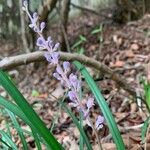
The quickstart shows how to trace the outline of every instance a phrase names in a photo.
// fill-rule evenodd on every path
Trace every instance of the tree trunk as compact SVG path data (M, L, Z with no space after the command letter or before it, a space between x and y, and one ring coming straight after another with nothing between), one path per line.
M145 10L146 13L150 13L150 0L144 0L145 2L145 7L146 5Z
M62 4L60 18L61 16L61 26L62 30L61 37L61 50L63 51L67 51L67 44L66 46L67 40L66 42L67 38L67 30L68 20L70 8L70 0L64 0Z
M145 13L150 12L150 0L116 0L116 8L113 14L113 19L115 22L122 23L127 23L125 22L136 20L142 17Z

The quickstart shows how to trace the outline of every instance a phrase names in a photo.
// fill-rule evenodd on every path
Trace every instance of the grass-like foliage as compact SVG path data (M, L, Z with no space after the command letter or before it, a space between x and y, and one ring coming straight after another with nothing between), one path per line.
M86 69L82 64L81 66L81 63L77 61L74 61L75 66L77 67L84 77L92 92L95 97L96 100L100 108L101 109L106 121L113 138L118 150L125 150L125 146L124 144L118 128L116 123L115 122L114 117L113 117L111 112L109 108L107 103L106 102L99 89L95 83L93 79L90 75Z
M49 148L50 149L54 150L63 149L63 148L60 144L50 132L46 127L44 123L29 104L27 101L19 91L14 84L9 78L5 72L1 70L0 71L0 85L2 85L4 89L8 92L11 97L15 102L17 105L18 110L21 112L21 116L24 117L24 118L30 127L34 129L34 130L31 131L36 131L32 134L37 135L44 140ZM1 134L5 135L5 133L1 132ZM4 98L3 100L1 96L1 101L2 99L4 103ZM7 106L7 103L4 105ZM17 113L19 113L18 111Z

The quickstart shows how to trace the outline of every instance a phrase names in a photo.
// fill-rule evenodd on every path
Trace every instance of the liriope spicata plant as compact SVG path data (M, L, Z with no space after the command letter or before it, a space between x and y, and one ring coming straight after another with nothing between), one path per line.
M48 51L44 55L47 60L51 65L56 66L56 70L53 74L54 77L61 82L61 85L69 90L67 94L70 100L69 104L71 107L75 107L77 110L83 114L83 118L86 120L88 125L91 126L91 124L89 118L89 114L90 110L94 105L94 98L92 97L87 97L87 102L86 100L84 104L80 99L81 82L78 78L76 74L71 72L71 65L68 61L64 61L63 64L60 64L59 59L59 53L57 50L59 46L59 43L54 43L50 36L49 36L46 40L42 34L43 30L45 27L45 22L41 22L38 26L38 15L37 13L33 13L33 15L30 14L28 10L28 4L25 0L23 10L27 13L29 17L31 22L29 25L29 27L33 29L39 36L37 40L36 44L39 48L40 49L47 49ZM103 117L99 115L96 121L96 128L99 129L103 127L103 123L104 119Z
M44 28L46 27L45 22L40 22L39 24L38 20L39 18L37 13L36 12L31 15L28 9L28 4L26 0L25 2L24 0L22 9L26 12L30 20L30 22L29 27L33 29L39 36L36 42L36 44L41 50L43 49L47 49L47 51L44 55L46 59L51 65L55 66L56 69L53 75L56 79L60 81L62 86L68 89L67 97L69 98L69 105L77 110L82 117L82 119L86 121L87 125L89 125L93 130L97 138L97 141L99 145L99 148L102 149L97 132L97 130L103 128L104 118L105 117L107 123L112 134L114 140L116 144L117 149L124 150L125 148L124 144L119 131L117 127L113 117L108 107L108 106L93 80L84 67L78 62L73 62L76 66L81 72L85 78L90 88L96 99L96 100L102 111L104 116L98 115L94 126L94 124L91 120L89 113L91 109L95 104L94 102L94 98L90 96L85 98L87 100L81 100L80 92L81 90L82 84L77 75L71 71L71 65L69 62L65 61L61 64L59 61L60 55L59 57L59 53L57 50L59 47L59 43L54 43L51 37L50 36L46 39L43 35L42 33ZM68 112L72 117L72 115L68 110Z

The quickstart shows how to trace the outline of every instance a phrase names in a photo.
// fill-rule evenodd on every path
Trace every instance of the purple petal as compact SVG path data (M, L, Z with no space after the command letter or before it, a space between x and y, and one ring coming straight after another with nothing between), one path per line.
M41 30L41 32L42 32L46 25L45 22L41 22L40 26Z
M77 94L73 91L69 91L68 93L68 97L69 97L71 101L76 102L77 100Z
M104 120L104 116L103 118L100 114L97 118L96 122L96 126L97 130L101 129L103 126Z
M38 15L35 11L33 14L33 18L34 20L38 19Z
M30 23L32 24L29 24L29 27L32 28L34 27L34 24Z
M47 46L51 48L51 50L54 44L50 36L47 38Z
M83 118L86 119L89 114L89 110L83 111L85 110L82 110L83 114Z
M58 73L53 73L53 75L57 80L61 80L62 79Z
M59 61L60 56L58 52L53 52L51 55L52 59L52 63L57 64L58 64L58 59Z
M53 49L53 51L55 51L59 48L60 44L61 43L56 43Z
M61 75L62 77L64 74L64 73L61 67L59 66L57 66L56 69L57 73Z
M25 0L23 2L23 6L27 7L28 6L28 2Z
M93 105L94 107L94 98L88 98L87 102L86 103L88 109L90 109Z
M44 58L45 57L47 61L51 63L52 59L51 58L51 54L50 56L49 52L45 52L44 54Z
M72 102L68 104L72 107L77 107L78 105L79 104L75 103Z
M44 49L45 45L44 42L45 44L45 42L43 38L41 37L40 36L37 40L36 45L40 47L43 47Z
M63 67L66 73L67 72L70 70L70 63L68 61L64 61L63 63Z
M69 80L72 85L75 89L77 89L78 83L79 82L77 78L77 76L72 73L71 73L69 77Z
M34 27L34 31L38 33L39 31L40 30L36 27L36 23L35 25Z

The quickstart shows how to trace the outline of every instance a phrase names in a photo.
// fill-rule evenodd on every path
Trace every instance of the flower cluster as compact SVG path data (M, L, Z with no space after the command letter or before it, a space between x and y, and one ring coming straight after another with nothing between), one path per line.
M59 43L57 43L55 44L52 40L50 36L49 36L46 40L42 34L43 30L45 27L45 22L40 22L42 23L38 24L38 18L39 18L37 13L33 13L33 15L30 14L28 8L28 4L26 0L25 2L24 0L22 9L26 12L30 19L30 22L29 27L33 29L39 36L36 42L36 44L39 48L40 49L46 49L48 50L44 55L47 61L52 64L56 66L56 70L53 74L54 77L61 82L62 86L68 88L69 92L68 91L68 96L70 100L69 104L70 106L75 108L83 115L83 119L86 120L88 125L91 126L91 124L89 120L89 114L90 110L94 105L94 98L90 97L87 98L86 103L83 103L80 98L81 82L78 78L76 74L72 73L71 72L70 62L64 61L62 65L60 64L59 63L59 54L57 51L57 50L59 47ZM97 129L98 130L103 127L104 118L103 117L99 115L96 121L96 125L95 125Z
M29 27L33 29L39 36L36 42L36 44L39 48L40 49L46 49L49 51L45 53L45 56L47 60L48 61L53 64L57 64L58 62L59 56L58 52L55 51L59 48L59 43L57 43L55 44L52 40L50 36L49 36L46 40L42 34L43 30L44 29L46 25L45 26L45 22L41 22L38 26L38 21L39 17L37 13L36 12L32 15L30 14L28 9L28 5L27 1L24 1L23 4L22 10L26 12L29 17L30 21Z

